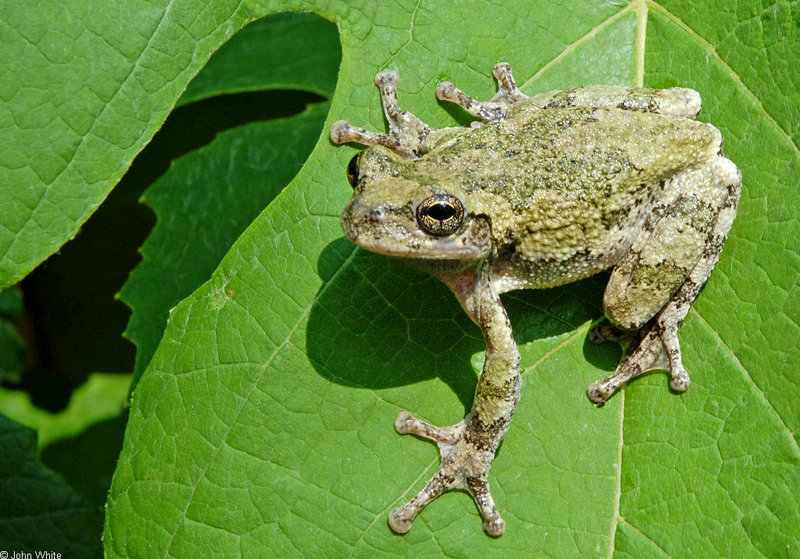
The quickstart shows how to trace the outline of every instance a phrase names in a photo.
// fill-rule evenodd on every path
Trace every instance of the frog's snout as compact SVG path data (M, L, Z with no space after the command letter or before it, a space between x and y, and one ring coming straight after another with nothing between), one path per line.
M403 211L386 204L376 204L367 202L355 195L345 208L341 216L341 225L346 236L355 243L367 248L380 243L381 238L387 240L408 234L408 230L404 221Z
M356 229L362 229L368 227L380 226L385 221L386 211L381 205L372 205L365 203L360 197L353 197L347 205L344 210L341 217L342 223L351 226L357 225Z

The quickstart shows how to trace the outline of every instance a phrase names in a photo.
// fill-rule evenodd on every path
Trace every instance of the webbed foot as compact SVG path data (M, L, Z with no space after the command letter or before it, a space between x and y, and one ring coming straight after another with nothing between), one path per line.
M600 381L595 382L588 387L587 392L589 399L599 407L603 406L614 393L630 380L646 372L654 370L667 370L670 374L670 386L676 393L684 392L689 388L690 378L682 364L680 348L676 333L678 327L666 329L655 318L639 330L627 331L612 325L595 326L589 333L589 338L592 343L601 343L607 341L615 341L627 345L624 357L613 374Z
M404 505L391 511L387 522L394 532L402 534L409 531L415 518L425 506L442 494L452 489L464 489L471 495L483 518L483 528L488 535L496 537L502 535L505 530L505 523L498 512L491 494L487 478L495 453L494 444L487 447L480 442L481 436L473 437L469 416L464 421L449 427L438 427L416 418L410 412L405 411L400 413L395 421L395 429L402 434L414 434L436 442L440 450L441 462L437 472L417 495Z

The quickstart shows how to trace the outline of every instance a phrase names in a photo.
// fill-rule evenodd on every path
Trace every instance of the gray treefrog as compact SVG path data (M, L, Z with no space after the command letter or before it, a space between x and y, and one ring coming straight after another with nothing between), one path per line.
M340 121L331 126L330 137L336 144L355 142L369 147L353 157L346 172L355 193L340 217L345 236L362 248L403 260L432 273L451 289L466 312L483 332L487 350L471 411L457 424L439 428L402 411L394 424L400 434L412 433L437 442L441 457L439 470L412 500L389 514L389 525L396 533L406 533L421 510L443 492L459 487L473 496L489 535L500 536L506 528L490 492L488 474L498 446L508 429L520 396L519 351L499 295L512 289L556 287L613 267L602 304L609 323L591 329L591 341L616 340L627 348L614 374L588 388L589 399L600 406L629 379L656 368L670 371L672 390L683 393L689 385L676 332L716 263L736 212L742 180L738 168L722 155L722 136L714 126L694 120L702 107L699 93L682 87L662 90L608 86L568 89L527 97L516 87L509 64L502 63L493 68L499 92L488 102L478 102L445 81L435 90L439 99L456 103L481 120L468 127L434 129L397 105L397 72L387 70L375 76L390 131L379 135Z

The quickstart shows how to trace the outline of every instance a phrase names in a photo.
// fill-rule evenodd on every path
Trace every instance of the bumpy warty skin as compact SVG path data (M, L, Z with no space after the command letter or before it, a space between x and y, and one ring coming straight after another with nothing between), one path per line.
M661 90L607 86L568 89L527 97L518 90L508 64L498 64L494 71L500 89L490 101L478 102L445 81L436 91L440 99L454 102L484 121L468 128L433 129L396 104L397 73L387 71L375 77L391 131L378 135L339 120L330 131L335 143L355 142L369 146L352 160L347 172L355 193L340 218L346 236L363 248L399 259L434 274L452 290L466 312L482 330L486 344L486 356L472 408L463 421L447 427L434 426L402 411L394 424L399 433L414 433L437 442L442 457L438 471L412 500L391 512L388 525L399 534L407 531L424 506L449 489L462 488L471 494L484 519L484 531L498 537L506 529L489 490L488 476L496 451L510 424L520 396L519 353L500 294L513 289L553 287L613 268L604 297L604 311L610 322L592 329L592 341L615 340L628 344L622 360L613 375L589 386L588 397L600 406L629 380L651 369L669 370L671 388L680 393L689 387L689 377L683 366L677 332L697 294L713 270L735 215L741 184L739 169L722 155L722 136L714 126L694 120L700 110L700 94L685 88Z

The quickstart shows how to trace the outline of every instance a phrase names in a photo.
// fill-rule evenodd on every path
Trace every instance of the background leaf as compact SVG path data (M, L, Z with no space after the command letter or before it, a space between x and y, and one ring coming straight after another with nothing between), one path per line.
M0 412L15 422L35 430L42 467L51 469L58 474L75 490L99 510L104 504L122 443L122 436L127 418L125 407L130 379L129 375L93 373L85 383L74 391L66 408L58 413L52 413L36 406L25 391L0 388ZM22 459L31 460L28 456L18 454L19 449L4 448L3 458L10 461ZM18 486L16 490L22 498L29 491L36 491L37 486ZM85 527L81 526L82 530L71 535L72 539L84 537ZM37 499L39 495L31 494L28 498ZM49 501L43 499L42 506Z
M22 294L16 287L0 291L0 381L18 381L23 370L26 351L25 343L19 333L14 327L13 320L19 318L23 312Z
M64 556L101 557L103 553L95 531L102 521L102 507L91 505L57 475L42 466L37 457L35 432L10 420L0 413L0 446L3 450L3 458L0 462L0 538L5 551L32 553L44 550L56 550Z

